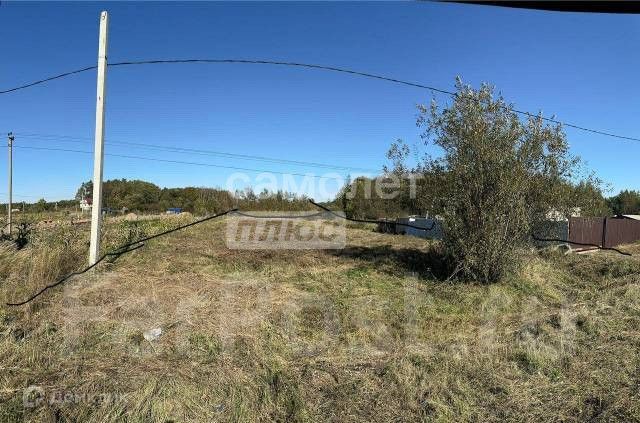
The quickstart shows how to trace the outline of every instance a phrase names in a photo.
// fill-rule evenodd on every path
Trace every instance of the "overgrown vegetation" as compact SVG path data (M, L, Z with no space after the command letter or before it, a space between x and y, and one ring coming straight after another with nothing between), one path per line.
M438 421L640 421L640 359L639 352L640 245L621 247L635 255L628 257L600 251L588 256L566 255L555 249L535 251L527 247L531 232L552 210L566 215L579 206L585 215L633 209L633 194L621 194L618 202L605 202L599 180L570 181L578 161L569 156L562 129L533 116L523 124L505 101L485 85L476 91L461 84L451 106L420 108L425 141L442 149L440 157L423 157L409 166L410 149L400 141L388 151L393 164L379 179L357 178L342 190L333 203L351 217L376 218L412 213L439 215L446 225L444 242L375 233L366 223L348 227L348 246L337 250L228 250L224 238L224 222L213 221L149 241L144 248L107 261L19 309L3 305L8 301L19 301L87 263L88 228L57 220L44 225L22 226L17 240L0 240L0 421ZM105 183L105 206L123 211L160 212L173 206L202 215L239 207L245 210L306 210L311 207L305 198L285 193L237 193L205 188L163 189L144 181L114 180ZM102 235L103 252L193 220L189 212L174 216L146 216L145 220L106 219ZM45 213L49 204L41 200L34 207ZM91 189L87 182L78 190L81 198ZM453 271L458 283L449 283Z
M632 190L624 190L615 196L608 198L607 203L615 215L623 214L640 214L640 192Z
M334 207L344 212L345 216L352 218L365 219L373 219L392 218L414 214L424 214L413 206L411 198L416 198L412 193L412 185L414 186L413 191L418 191L418 186L423 181L397 177L393 175L385 175L374 178L359 177L347 182L337 195L333 203Z
M524 123L513 109L501 96L495 97L491 86L483 85L476 91L458 80L456 96L450 105L441 108L434 102L430 107L420 106L418 125L425 129L422 136L426 144L440 148L438 156L424 156L413 168L406 163L411 150L401 142L394 144L388 155L395 161L391 174L406 178L419 173L423 182L414 198L418 208L441 216L444 230L443 246L456 274L481 282L494 282L519 269L521 251L532 243L532 234L536 229L544 226L551 212L568 217L576 210L597 214L605 211L606 205L601 194L599 181L592 178L574 185L570 182L579 169L579 160L570 155L564 133L559 125L548 124L541 116L530 116Z
M309 251L229 251L224 244L225 222L212 222L148 242L147 246L51 291L25 308L4 307L6 299L16 300L86 262L87 230L69 226L34 233L30 244L20 251L5 243L0 251L0 364L0 421L244 421L635 421L640 419L639 332L640 246L624 247L634 258L601 252L586 256L566 256L552 251L529 256L523 268L500 284L447 283L433 276L435 245L416 238L374 233L370 228L348 228L349 245L343 250ZM110 222L105 232L106 243L116 245L137 235L157 233L179 222L181 217L135 222ZM41 386L48 401L24 407L23 394L28 386ZM163 328L159 339L148 342L143 332L153 328Z

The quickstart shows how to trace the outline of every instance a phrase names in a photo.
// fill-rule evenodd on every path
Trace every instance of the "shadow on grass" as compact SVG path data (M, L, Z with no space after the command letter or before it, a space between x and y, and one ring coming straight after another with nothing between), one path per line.
M326 250L328 254L343 258L346 258L366 263L374 267L378 270L396 276L403 276L409 273L414 273L421 278L443 281L447 279L451 274L453 269L446 257L440 250L433 248L427 251L423 251L416 248L395 248L390 245L382 245L380 246L349 246L339 250Z

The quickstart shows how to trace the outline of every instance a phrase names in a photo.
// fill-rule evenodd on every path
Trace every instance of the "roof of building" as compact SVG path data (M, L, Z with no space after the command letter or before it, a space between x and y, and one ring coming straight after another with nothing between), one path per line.
M632 214L628 214L626 215L622 215L623 217L636 220L640 220L640 215Z

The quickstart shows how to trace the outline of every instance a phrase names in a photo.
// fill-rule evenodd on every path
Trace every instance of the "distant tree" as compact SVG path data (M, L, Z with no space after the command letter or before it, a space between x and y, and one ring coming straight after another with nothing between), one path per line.
M348 209L348 205L349 201L348 196L348 190L351 185L351 176L349 175L348 174L345 185L340 191L337 197L337 199L339 199L342 212L343 212L346 217L352 217L347 213Z
M127 210L143 212L162 212L169 208L174 207L202 215L224 211L237 206L250 210L307 210L311 208L306 197L280 191L276 192L263 191L257 196L250 187L243 191L238 191L235 195L228 191L219 189L198 187L174 188L161 188L147 181L119 179L105 181L103 185L103 206L118 210ZM81 198L83 190L91 188L89 182L85 182L78 190L78 198Z
M422 179L422 174L416 179L414 174L406 175L401 175L391 172L373 178L361 176L347 182L340 190L333 201L333 206L342 210L348 217L374 219L403 216L409 214L423 214L423 209L419 207L411 190L420 190L419 186ZM411 178L415 178L415 182L411 182ZM410 187L415 183L416 187Z
M91 198L93 193L93 185L92 181L86 181L88 182L83 182L76 192L75 199L79 201L86 198Z
M48 207L47 208L47 203L45 199L41 199L36 203L35 204L33 210L38 213L47 211Z
M124 207L131 210L148 211L158 211L158 205L161 189L154 184L145 181L120 179L122 180L116 180L106 181L103 186L104 206L109 208L120 209Z
M587 217L600 217L609 216L612 212L602 192L601 181L592 177L575 184L567 184L568 188L565 197L565 205L571 209L565 210L568 218L571 215L574 209L579 208L580 216Z
M607 203L612 210L616 214L640 214L640 191L628 190L623 190L618 194L608 199Z

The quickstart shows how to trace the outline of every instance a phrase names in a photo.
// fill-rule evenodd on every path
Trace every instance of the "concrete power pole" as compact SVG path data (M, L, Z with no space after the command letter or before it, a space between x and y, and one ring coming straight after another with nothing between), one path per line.
M12 149L14 138L13 134L11 131L8 135L8 223L8 233L10 237L12 233Z
M100 238L102 218L101 207L102 209L102 190L103 168L104 153L103 149L104 145L104 114L106 83L107 59L108 21L108 12L102 11L100 18L99 48L98 59L97 84L96 122L95 133L94 162L92 212L90 241L89 264L94 265L98 259L100 250Z

